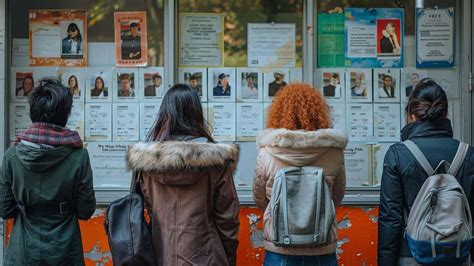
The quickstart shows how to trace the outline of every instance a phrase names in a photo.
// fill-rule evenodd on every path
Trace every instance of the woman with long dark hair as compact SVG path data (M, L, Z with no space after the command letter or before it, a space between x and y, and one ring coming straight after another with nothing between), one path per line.
M71 75L68 80L68 86L70 89L73 95L77 97L80 96L80 89L78 83L77 77L75 75Z
M204 119L200 99L196 91L187 85L177 84L166 93L162 102L158 116L147 138L147 142L134 145L130 148L127 159L129 167L136 172L143 192L146 204L150 207L152 214L152 234L156 257L159 265L236 265L236 254L238 243L237 236L239 225L239 204L232 176L239 157L238 145L216 144Z
M105 83L102 77L98 76L97 76L94 83L94 87L91 91L91 97L108 97L108 89L109 88L105 87Z
M82 55L83 53L82 41L82 36L80 32L80 30L76 23L70 23L67 29L67 32L68 36L62 40L62 54L71 54Z
M381 184L380 205L378 223L378 265L388 266L407 265L418 265L413 258L405 238L406 217L408 216L420 189L428 176L404 143L391 145L385 156ZM430 79L422 79L411 93L406 109L408 123L402 130L402 141L410 140L420 149L433 169L443 160L451 163L457 151L460 142L453 138L453 133L451 122L447 117L448 111L448 100L445 92L437 83ZM467 154L456 176L466 195L470 206L471 214L474 210L474 149L469 147ZM448 265L460 265L454 263Z

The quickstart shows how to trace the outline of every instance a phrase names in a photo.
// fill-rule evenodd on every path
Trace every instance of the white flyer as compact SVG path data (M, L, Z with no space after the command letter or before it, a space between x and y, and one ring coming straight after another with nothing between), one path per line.
M160 100L155 103L141 103L140 106L140 140L146 140L146 138L155 121L159 112L159 109L161 104Z
M140 98L139 95L143 93L141 89L138 84L139 84L138 68L115 68L113 73L112 84L114 86L113 101L116 102L138 102Z
M421 80L428 77L428 71L426 70L409 67L411 68L404 68L402 72L401 93L401 99L406 102L411 93Z
M236 84L237 90L237 102L262 102L263 98L263 75L261 71L257 68L237 68L237 86Z
M139 103L113 103L113 141L139 141Z
M373 174L374 172L373 179L373 185L375 186L379 186L381 182L383 170L384 159L386 154L388 150L394 143L380 143L372 146L373 150Z
M348 69L346 73L346 100L352 102L372 102L372 89L373 85L372 80L372 69Z
M268 67L272 68L279 67L296 67L296 28L295 24L269 23L247 23L247 43L248 67Z
M107 189L114 188L125 188L129 190L132 173L127 169L126 160L126 155L131 143L121 142L89 142L85 145L89 153L91 166L94 177L94 188L97 189L103 188Z
M18 135L22 132L28 129L32 123L30 117L29 104L25 103L11 103L10 106L10 127L9 125L10 131L10 140L15 141Z
M330 102L343 102L345 98L345 73L344 69L336 68L332 69L317 69L317 87L323 96Z
M289 68L279 68L277 69L266 69L263 75L264 75L263 81L264 81L263 85L264 89L264 96L263 98L265 102L271 102L279 90L281 89L289 83Z
M373 126L373 112L371 104L348 104L346 107L347 116L346 117L347 124L346 129L349 135L349 141L360 141L364 142L372 140Z
M346 117L345 104L343 103L328 103L329 108L330 110L330 114L332 122L333 128L341 130L345 132L346 132Z
M346 187L352 187L371 186L371 166L372 168L371 159L371 145L361 144L349 143L344 151L344 157L346 177Z
M374 104L374 135L376 139L381 142L396 142L400 141L400 129L401 119L399 109L400 111L400 104Z
M86 80L84 72L84 68L59 68L57 74L63 85L64 86L69 88L73 94L74 102L83 103L84 101L85 88Z
M179 68L179 82L188 85L197 92L200 97L202 102L207 102L207 87L208 89L207 82L208 82L207 75L207 68Z
M113 68L109 68L103 67L104 68L97 67L95 68L88 68L86 78L86 102L112 102L112 96L114 92L112 84L112 74Z
M109 103L86 103L85 122L85 137L86 141L111 141L112 137L112 105Z
M140 100L143 102L156 102L157 99L162 99L167 91L167 87L165 79L164 71L164 67L150 67L146 68L139 68L139 77L138 84L140 95Z
M374 88L374 102L400 102L400 69L396 68L382 68L380 69L374 69L374 75L373 73L374 82L373 80Z
M255 138L259 131L263 130L263 105L260 103L237 103L237 141L255 141Z
M208 97L209 101L220 102L235 102L236 92L235 72L235 68L208 68Z
M74 102L72 106L71 113L69 117L67 122L66 127L70 129L70 130L77 131L83 141L84 139L85 128L84 117L84 113L85 104L81 102L78 103Z
M209 122L211 123L213 130L213 137L218 141L235 141L236 135L236 111L235 104L231 103L209 103Z

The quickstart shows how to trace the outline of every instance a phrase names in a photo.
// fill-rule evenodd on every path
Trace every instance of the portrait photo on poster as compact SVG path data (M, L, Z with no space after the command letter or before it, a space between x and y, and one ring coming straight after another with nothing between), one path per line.
M421 80L428 77L428 71L423 69L411 68L404 68L403 71L403 78L402 89L401 94L402 94L401 98L405 101L408 101L408 99L411 93L417 85Z
M346 87L347 93L346 100L353 102L372 102L372 69L349 69L346 73Z
M263 93L261 84L263 83L262 79L263 75L258 68L237 68L237 100L241 102L262 102L263 98Z
M377 57L401 57L401 23L400 19L377 19Z
M210 101L225 101L223 102L235 101L235 68L209 68L208 83L208 95Z
M60 78L62 84L70 89L73 95L75 101L82 101L83 103L84 95L84 87L85 81L83 69L79 68L71 69L73 68L62 68L58 70L58 75Z
M83 37L84 27L84 21L76 20L72 21L61 21L60 23L61 41L62 39L61 46L61 59L82 59L84 56L84 41Z
M179 82L188 85L197 92L203 102L207 101L207 68L179 68Z
M138 74L136 69L126 68L116 68L114 75L114 85L116 89L114 95L114 101L129 101L134 102L138 101L139 96L138 79Z
M35 85L36 80L35 75L32 68L17 68L13 67L15 68L11 68L11 82L13 91L11 91L11 100L14 102L26 102L28 96L31 92Z
M116 60L116 66L147 66L147 27L146 12L114 12L115 38Z
M164 76L165 78L163 67L152 67L148 68L139 68L139 80L138 84L140 88L141 94L141 99L145 101L160 99L162 99L165 94L167 90L165 83Z
M319 90L325 98L329 101L344 101L345 78L344 74L344 69L318 69L317 73L317 85Z
M374 69L374 91L375 89L374 100L376 102L400 102L400 69L387 69Z
M271 69L264 72L264 101L271 101L275 96L279 90L288 84L289 76L289 69L285 68L279 68L277 69Z
M86 97L86 102L112 102L112 68L87 68L87 75L86 88L87 92Z

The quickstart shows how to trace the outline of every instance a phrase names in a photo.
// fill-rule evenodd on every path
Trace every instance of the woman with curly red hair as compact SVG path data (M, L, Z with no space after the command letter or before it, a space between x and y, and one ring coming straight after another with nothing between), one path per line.
M347 143L347 138L343 132L332 128L329 113L329 109L324 98L310 85L299 83L286 85L276 96L268 113L267 129L259 133L257 137L257 144L259 151L255 173L253 191L253 197L258 207L265 210L264 217L264 246L266 251L264 265L283 265L280 263L287 262L284 265L337 265L336 251L337 227L335 216L332 222L328 237L325 245L306 247L290 247L276 246L271 242L269 237L272 226L270 209L267 205L271 199L274 177L278 169L290 167L317 166L323 168L325 180L332 194L332 198L335 205L341 204L345 191L345 175L343 151Z

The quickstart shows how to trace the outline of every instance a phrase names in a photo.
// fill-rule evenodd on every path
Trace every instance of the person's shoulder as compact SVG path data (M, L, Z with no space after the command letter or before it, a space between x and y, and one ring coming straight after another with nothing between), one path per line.
M71 158L73 158L77 160L82 161L88 158L89 156L88 150L85 148L74 148L71 153Z
M5 152L4 156L5 160L9 160L13 158L14 157L16 157L16 146L11 146L13 147L9 147Z

